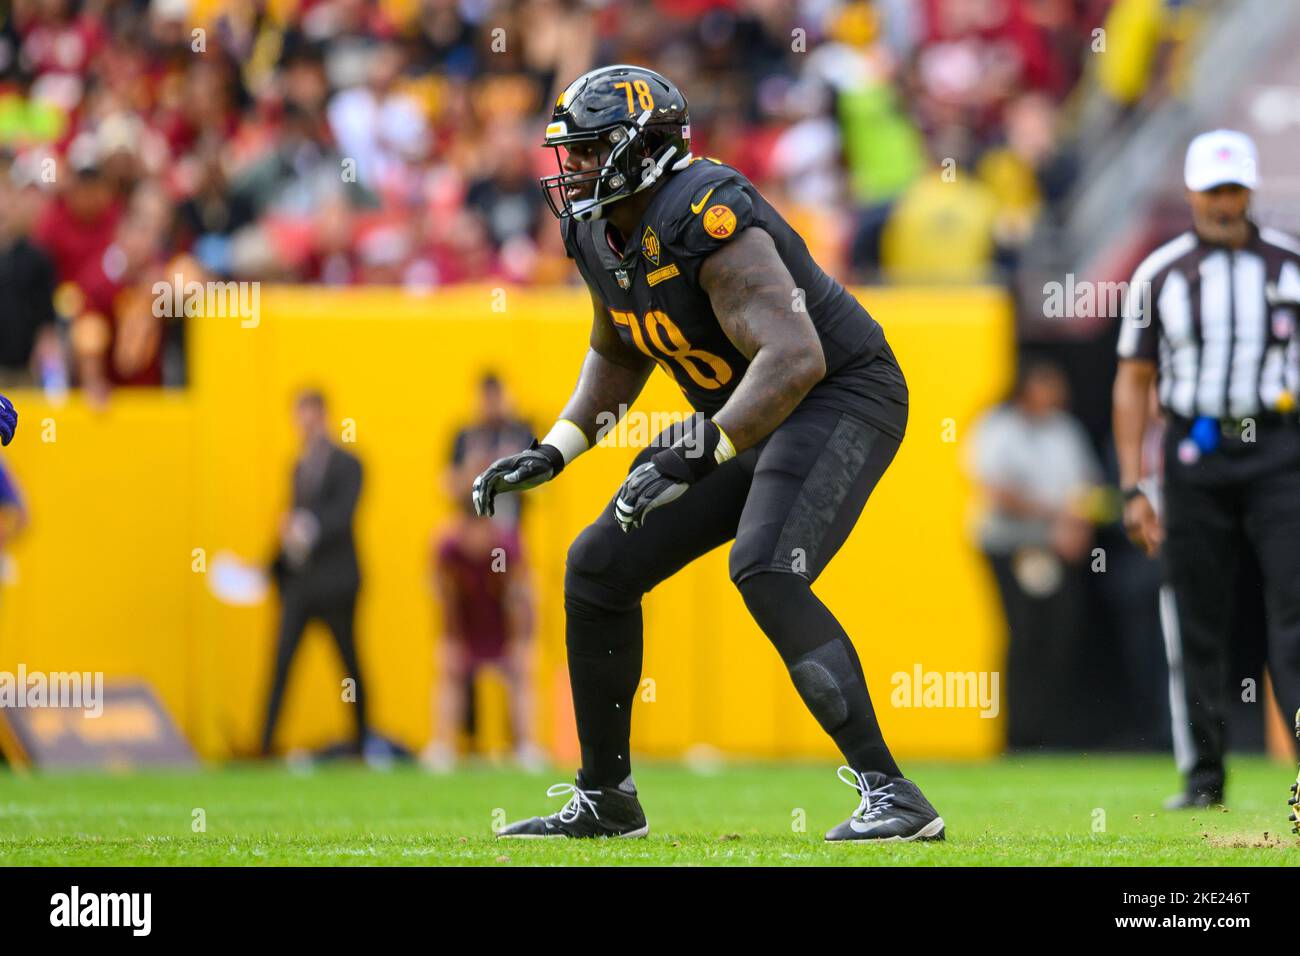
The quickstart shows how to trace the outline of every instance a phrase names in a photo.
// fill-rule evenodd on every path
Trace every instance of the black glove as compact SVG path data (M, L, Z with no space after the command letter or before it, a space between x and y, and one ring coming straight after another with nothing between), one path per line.
M563 456L557 448L548 444L540 444L535 438L527 450L497 460L475 479L472 489L472 498L475 511L479 516L490 516L494 514L494 500L498 493L527 490L551 480L560 474L565 464Z
M633 470L620 488L615 505L615 517L624 532L641 527L648 513L681 497L691 485L704 477L717 467L715 452L721 436L720 428L711 420L706 419L671 446L657 453L649 460Z

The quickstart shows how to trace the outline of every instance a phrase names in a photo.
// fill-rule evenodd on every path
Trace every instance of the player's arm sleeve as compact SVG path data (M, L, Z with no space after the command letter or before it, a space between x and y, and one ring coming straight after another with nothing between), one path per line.
M1158 291L1151 271L1144 262L1136 270L1124 297L1122 305L1120 332L1117 344L1117 353L1120 359L1139 359L1153 361L1157 358L1157 349L1159 336Z

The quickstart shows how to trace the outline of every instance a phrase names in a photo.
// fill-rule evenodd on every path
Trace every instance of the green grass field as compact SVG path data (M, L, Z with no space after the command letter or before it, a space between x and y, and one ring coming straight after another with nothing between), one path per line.
M1168 758L1086 757L1015 758L980 764L908 764L908 769L944 815L949 830L946 843L873 846L824 844L820 834L857 806L853 791L836 780L833 765L737 765L704 775L676 765L641 763L635 774L652 829L649 839L620 841L496 841L491 834L494 817L512 819L559 808L544 792L563 772L535 775L483 767L435 777L407 767L381 773L339 764L302 773L279 767L240 767L202 772L128 775L18 775L0 770L0 865L544 865L567 864L742 865L1298 865L1300 839L1290 834L1285 803L1292 776L1285 767L1259 759L1239 759L1232 764L1228 811L1163 812L1158 804L1178 783ZM207 831L194 833L195 810L203 810Z

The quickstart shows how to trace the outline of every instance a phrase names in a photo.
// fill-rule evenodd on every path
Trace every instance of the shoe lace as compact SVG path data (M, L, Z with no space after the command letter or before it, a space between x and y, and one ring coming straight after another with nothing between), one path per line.
M547 796L552 797L567 795L571 798L557 814L561 822L568 823L572 822L585 811L589 812L598 820L599 816L592 796L600 794L597 790L585 791L573 784L565 783L558 783L550 786L547 791Z
M859 774L846 764L837 770L837 775L841 781L855 789L861 796L860 804L851 816L866 822L874 821L882 812L892 808L894 795L891 791L893 785L892 781L873 789L869 785L865 774Z

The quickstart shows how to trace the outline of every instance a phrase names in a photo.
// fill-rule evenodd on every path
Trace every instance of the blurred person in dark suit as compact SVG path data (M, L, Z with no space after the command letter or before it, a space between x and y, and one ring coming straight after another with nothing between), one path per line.
M32 241L31 233L40 197L32 170L7 158L0 158L0 300L5 306L0 316L0 386L31 387L56 378L66 380L67 371L54 312L55 271L51 258Z
M369 742L365 695L357 656L354 633L355 606L361 581L352 525L362 485L362 466L357 458L329 440L326 404L321 392L308 389L299 394L295 403L295 419L302 438L302 451L294 467L292 481L292 509L280 522L280 547L270 569L280 591L282 604L275 662L262 739L262 754L269 755L292 660L308 622L316 618L328 627L339 650L347 676L353 680L357 752L361 752Z

